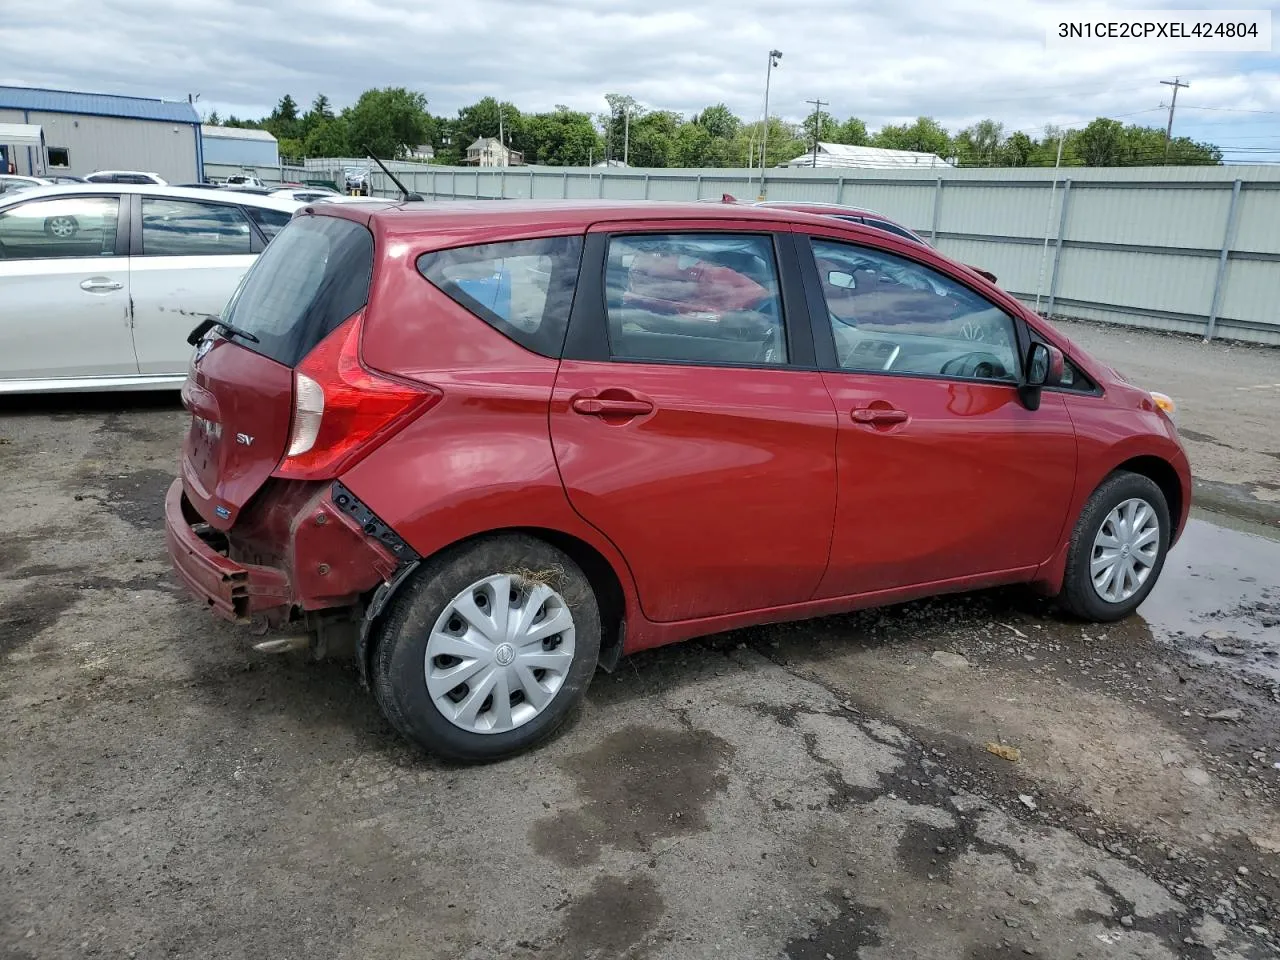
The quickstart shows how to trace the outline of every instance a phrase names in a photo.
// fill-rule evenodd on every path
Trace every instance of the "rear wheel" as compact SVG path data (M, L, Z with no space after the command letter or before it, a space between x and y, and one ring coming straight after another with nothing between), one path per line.
M1171 527L1168 503L1158 485L1145 476L1121 471L1107 478L1089 498L1073 530L1060 604L1071 613L1092 621L1115 621L1131 614L1151 592L1162 570L1169 543Z
M375 697L388 720L402 734L432 753L452 759L472 761L496 760L520 752L548 738L581 700L596 669L601 631L597 601L584 573L567 555L538 539L524 535L501 535L469 543L430 560L399 593L381 627L371 669Z

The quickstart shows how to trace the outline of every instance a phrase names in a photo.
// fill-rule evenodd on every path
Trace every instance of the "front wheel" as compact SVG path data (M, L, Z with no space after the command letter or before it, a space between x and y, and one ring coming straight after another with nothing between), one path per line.
M393 603L380 630L371 666L374 694L388 721L403 735L439 757L468 761L496 760L525 750L550 737L582 699L596 668L602 634L596 597L585 575L572 559L547 543L526 535L500 535L468 543L428 561L405 586Z
M1170 540L1171 524L1167 500L1158 485L1143 475L1119 471L1105 480L1086 502L1072 535L1060 604L1068 611L1084 619L1102 622L1116 621L1131 614L1147 597L1162 571Z

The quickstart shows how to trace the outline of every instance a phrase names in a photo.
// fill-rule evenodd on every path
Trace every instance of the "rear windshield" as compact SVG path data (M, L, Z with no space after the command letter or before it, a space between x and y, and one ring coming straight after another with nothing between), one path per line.
M238 343L292 368L324 337L367 303L373 262L373 237L364 226L345 219L323 216L302 216L290 222L271 241L247 273L222 316L231 325L258 336L258 344L238 339Z

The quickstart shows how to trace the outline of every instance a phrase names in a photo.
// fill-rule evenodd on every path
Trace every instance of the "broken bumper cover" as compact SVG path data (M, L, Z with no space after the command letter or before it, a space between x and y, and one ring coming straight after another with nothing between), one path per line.
M175 480L166 494L165 517L167 546L170 559L177 576L192 594L203 601L218 615L232 621L244 621L260 610L289 605L291 598L290 582L284 571L269 567L236 563L223 553L209 540L205 539L189 517L181 480Z
M232 550L228 536L209 527L186 498L181 480L176 480L166 493L165 524L169 558L178 577L188 590L222 618L241 623L263 614L269 621L288 619L293 612L349 607L361 601L362 596L391 579L403 560L369 535L349 507L336 506L327 485L308 490L295 488L282 498L266 498L266 502L240 516L232 535L242 551ZM269 556L281 558L275 564L250 563L235 558L234 553L243 552L243 543L270 544Z

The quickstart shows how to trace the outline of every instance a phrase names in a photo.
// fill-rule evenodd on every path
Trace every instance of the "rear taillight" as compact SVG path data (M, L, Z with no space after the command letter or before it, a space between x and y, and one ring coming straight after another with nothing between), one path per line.
M357 313L332 332L303 359L294 372L294 405L288 449L273 475L284 478L312 480L331 479L373 450L414 417L437 402L443 394L430 386L409 384L370 372L359 361L359 344L362 315Z

